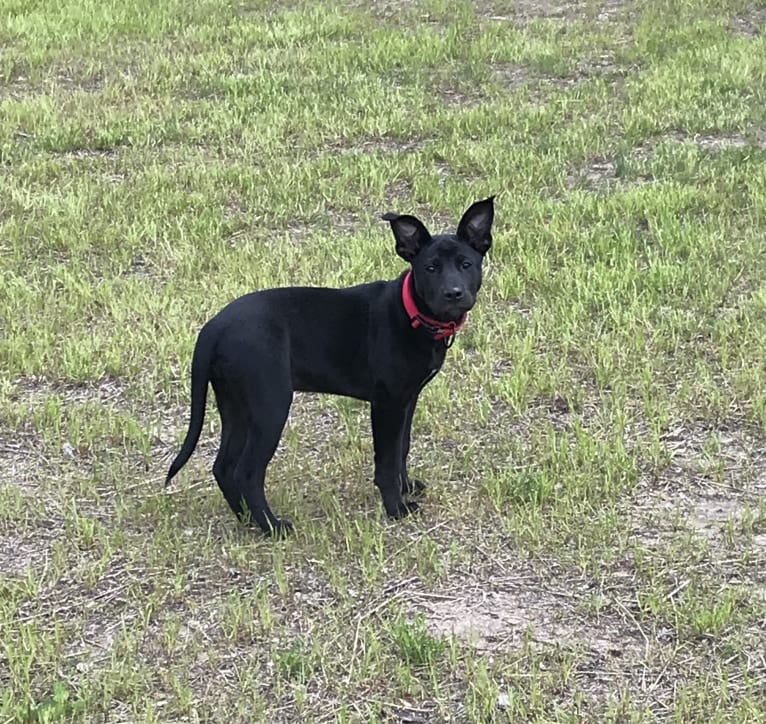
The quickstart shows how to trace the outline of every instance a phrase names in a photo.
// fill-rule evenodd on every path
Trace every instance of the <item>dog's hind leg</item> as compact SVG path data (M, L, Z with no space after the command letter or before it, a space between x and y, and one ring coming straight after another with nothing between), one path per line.
M261 429L252 426L248 431L246 444L234 474L234 485L241 506L235 511L242 520L256 523L263 531L276 537L280 537L292 531L293 526L289 520L277 518L270 509L265 494L265 479L266 469L279 440L279 435L269 436Z
M278 445L288 414L292 398L292 391L288 380L277 380L250 369L248 373L250 377L246 387L240 387L241 398L236 403L242 407L246 417L242 422L246 426L244 443L232 475L230 493L227 498L233 510L241 519L249 517L251 522L257 523L263 531L280 537L293 529L290 520L277 518L271 511L265 496L265 479L267 467ZM256 384L255 375L260 377ZM236 507L231 504L236 500Z
M213 468L213 473L219 487L228 503L234 512L240 516L243 512L243 501L235 485L233 478L236 466L243 452L247 438L248 424L247 416L242 414L241 407L223 382L216 380L212 380L213 385L222 425L220 447Z

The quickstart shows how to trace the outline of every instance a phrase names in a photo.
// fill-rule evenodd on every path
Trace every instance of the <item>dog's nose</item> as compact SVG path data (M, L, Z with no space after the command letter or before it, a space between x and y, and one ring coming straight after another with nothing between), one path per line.
M451 301L455 301L459 300L463 297L464 293L462 287L453 287L444 291L444 295L447 300Z

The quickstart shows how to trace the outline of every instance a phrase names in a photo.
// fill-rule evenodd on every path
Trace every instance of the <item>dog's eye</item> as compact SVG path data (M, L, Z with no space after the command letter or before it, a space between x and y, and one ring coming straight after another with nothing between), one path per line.
M436 266L432 264L430 264L426 266L425 269L427 272L432 273L436 271Z
M463 269L467 269L471 267L472 265L470 261L464 260L461 265Z

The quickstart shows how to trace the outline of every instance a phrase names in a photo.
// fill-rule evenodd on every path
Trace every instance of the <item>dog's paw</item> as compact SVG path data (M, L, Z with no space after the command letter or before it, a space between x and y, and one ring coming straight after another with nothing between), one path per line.
M426 484L419 480L407 477L403 480L402 489L402 494L404 495L417 497L423 495L426 489Z
M284 518L282 519L276 519L270 526L270 530L266 533L275 539L284 539L294 532L294 527L292 523L289 519Z
M399 520L419 510L419 504L413 501L402 501L393 512L389 512L389 517Z
M285 518L281 519L275 517L269 518L264 517L262 520L256 520L248 511L238 516L241 523L250 528L260 529L266 536L276 539L284 539L294 531L294 527L291 521Z

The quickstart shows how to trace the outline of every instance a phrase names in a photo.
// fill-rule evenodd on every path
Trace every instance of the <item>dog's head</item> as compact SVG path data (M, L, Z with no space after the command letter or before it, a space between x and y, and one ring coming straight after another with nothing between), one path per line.
M474 306L482 278L482 261L492 243L491 229L494 216L493 196L470 205L458 225L457 234L441 234L432 236L421 221L413 216L388 213L381 218L390 222L395 239L397 254L411 264L415 295L419 303L425 307L424 311L435 319L442 321L457 321Z

